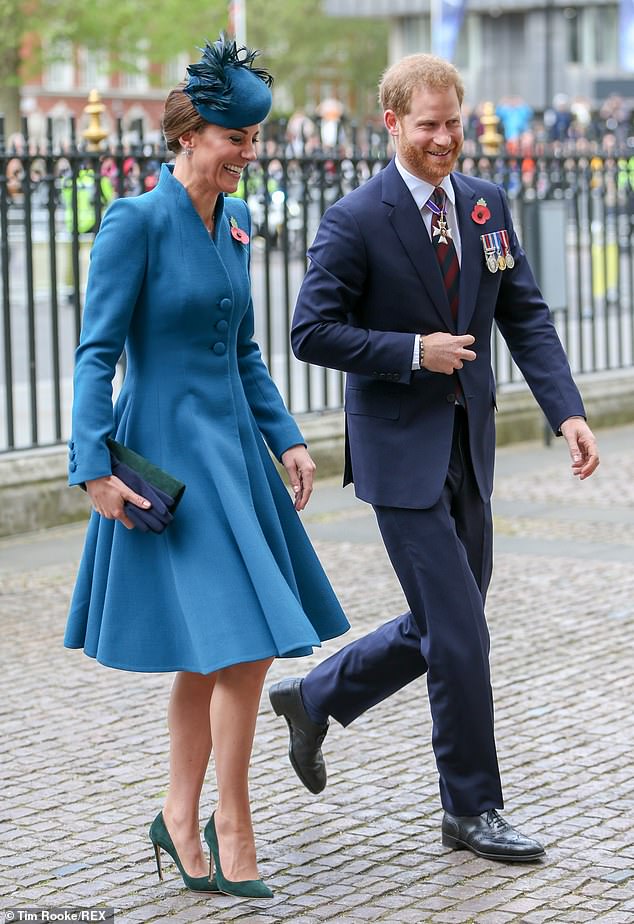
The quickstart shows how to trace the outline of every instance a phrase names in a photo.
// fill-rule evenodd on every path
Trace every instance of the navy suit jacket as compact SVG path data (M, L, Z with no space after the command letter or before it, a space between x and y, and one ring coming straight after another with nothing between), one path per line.
M453 322L438 262L420 211L392 160L384 170L327 209L309 253L310 264L298 296L291 333L294 352L303 361L346 371L346 462L343 484L354 481L357 496L375 505L426 509L438 500L446 477L452 441L456 383L452 376L412 368L415 334L445 332L474 335L477 358L457 373L467 406L472 460L481 497L487 502L492 491L495 442L495 383L491 363L491 330L495 321L555 433L566 417L586 414L549 311L514 232L508 201L502 189L493 183L457 173L452 174L462 249L458 319ZM515 266L492 274L486 268L480 234L507 229ZM479 198L484 198L491 214L484 225L477 224L470 215Z

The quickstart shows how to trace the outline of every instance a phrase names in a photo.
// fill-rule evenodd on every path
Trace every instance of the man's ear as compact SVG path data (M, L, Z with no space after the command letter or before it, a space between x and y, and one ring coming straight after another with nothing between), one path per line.
M393 137L397 137L399 134L399 121L394 111L389 109L384 112L384 123L388 131Z

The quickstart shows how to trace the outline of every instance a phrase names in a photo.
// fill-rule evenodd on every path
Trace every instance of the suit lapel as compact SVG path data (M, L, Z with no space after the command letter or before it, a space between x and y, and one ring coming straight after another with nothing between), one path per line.
M480 283L483 261L483 251L480 239L481 227L471 219L471 213L476 200L476 195L469 185L467 180L460 174L452 174L451 178L456 194L456 209L459 225L461 244L461 264L457 332L462 333L466 331L473 315Z
M388 218L428 294L446 329L450 331L455 329L442 276L436 255L422 217L411 194L397 170L393 159L383 172L383 182L382 197L385 204L392 207Z

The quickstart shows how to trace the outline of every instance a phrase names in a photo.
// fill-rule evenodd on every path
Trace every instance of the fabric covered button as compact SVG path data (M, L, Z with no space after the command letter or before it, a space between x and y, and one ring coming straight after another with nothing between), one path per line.
M228 298L224 298L219 302L219 306L223 311L227 311L231 308L232 304L231 300Z
M456 399L455 393L451 393L447 394L446 399L448 403L455 403Z
M76 471L77 466L75 462L73 461L72 460L69 464L69 470L72 472Z
M74 450L71 449L68 454L70 460L74 460L76 455Z
M225 332L228 330L228 326L229 326L227 321L223 319L222 319L217 322L215 326L218 331L221 332Z
M69 448L70 449L74 449L74 441L71 439L70 439L67 444Z
M226 344L219 341L214 344L213 349L214 353L218 355L223 355L226 351Z

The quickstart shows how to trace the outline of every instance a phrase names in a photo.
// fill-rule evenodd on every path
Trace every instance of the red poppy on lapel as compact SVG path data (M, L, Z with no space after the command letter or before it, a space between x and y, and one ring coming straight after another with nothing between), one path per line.
M471 217L473 221L480 225L484 224L492 216L484 198L479 198L471 213Z
M246 231L240 228L235 217L231 217L230 221L231 227L231 234L234 239L243 244L248 244L250 239Z

